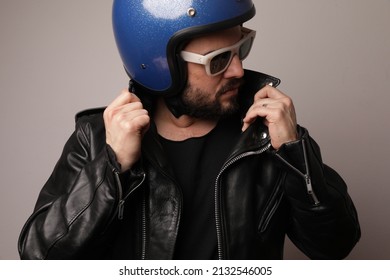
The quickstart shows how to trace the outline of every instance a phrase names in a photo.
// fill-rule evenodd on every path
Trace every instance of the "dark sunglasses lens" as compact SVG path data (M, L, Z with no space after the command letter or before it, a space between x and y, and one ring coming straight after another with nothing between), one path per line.
M229 51L219 54L213 58L212 59L210 62L210 72L211 74L215 74L225 69L225 68L228 64L230 60L231 55L231 51Z
M252 38L247 40L240 46L239 53L240 60L242 60L246 58L248 56L252 46L253 39Z

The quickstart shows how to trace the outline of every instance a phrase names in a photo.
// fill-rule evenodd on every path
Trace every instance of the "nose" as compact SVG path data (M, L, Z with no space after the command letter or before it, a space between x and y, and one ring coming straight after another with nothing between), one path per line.
M230 64L226 71L224 73L225 78L242 78L244 75L244 70L242 65L242 61L239 58L237 54L235 55L234 55Z

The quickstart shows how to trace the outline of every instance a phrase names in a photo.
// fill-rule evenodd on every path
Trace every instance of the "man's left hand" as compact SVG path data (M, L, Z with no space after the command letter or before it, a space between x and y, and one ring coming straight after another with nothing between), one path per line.
M277 150L285 143L297 140L297 124L295 111L293 103L290 97L287 96L277 89L268 85L258 91L254 97L254 102L248 111L243 121L242 131L245 131L249 126L252 123L259 117L264 118L265 125L268 126L272 147Z

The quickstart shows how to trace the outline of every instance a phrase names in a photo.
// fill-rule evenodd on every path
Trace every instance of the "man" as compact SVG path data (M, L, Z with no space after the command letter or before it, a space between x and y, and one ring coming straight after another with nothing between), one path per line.
M52 175L40 193L34 212L22 231L19 242L20 258L43 259L89 259L93 258L120 259L282 259L285 234L309 257L316 259L345 259L360 237L360 230L356 212L344 182L336 172L322 163L319 148L306 129L297 125L294 107L290 98L275 88L280 80L270 76L242 69L242 61L248 55L256 33L244 27L243 23L254 16L255 10L251 0L189 1L161 1L115 0L113 8L113 19L116 41L126 70L131 78L130 91L125 90L106 108L82 112L77 116L76 131L68 141Z

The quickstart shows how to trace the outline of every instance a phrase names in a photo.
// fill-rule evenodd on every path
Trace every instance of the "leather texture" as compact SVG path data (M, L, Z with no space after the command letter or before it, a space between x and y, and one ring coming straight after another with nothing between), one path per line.
M142 147L142 158L136 168L120 175L113 151L106 144L102 109L78 113L75 131L67 142L53 172L41 191L34 210L21 232L18 245L21 259L173 259L182 208L181 192L159 142L157 134L153 124L145 136ZM296 246L312 259L341 259L347 256L360 238L360 229L356 211L343 180L334 170L323 164L319 147L304 128L298 127L300 140L283 146L278 152L271 150L266 128L259 119L243 133L220 172L215 185L216 228L218 235L219 258L224 259L282 259L285 236L289 236ZM247 84L241 91L242 101L247 100L248 104L242 106L244 114L254 93L271 80L277 86L279 80L264 74L246 71ZM307 191L307 182L304 176L309 171L313 190L320 203L315 203Z

